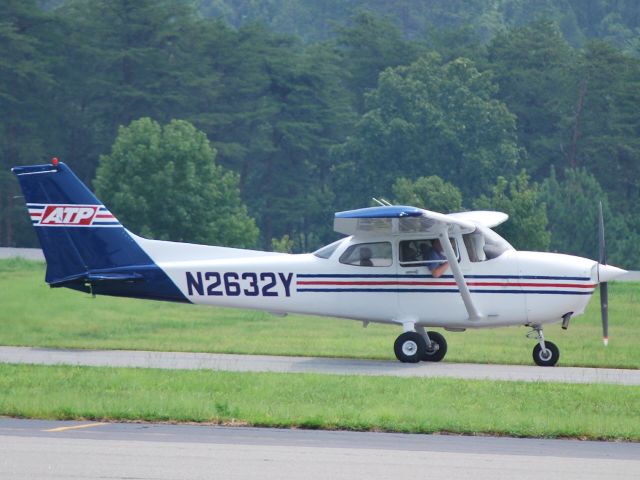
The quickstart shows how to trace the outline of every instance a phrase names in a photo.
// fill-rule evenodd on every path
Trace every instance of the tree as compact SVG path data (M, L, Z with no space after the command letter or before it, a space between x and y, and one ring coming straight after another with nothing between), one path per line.
M640 238L629 229L622 215L613 212L609 205L607 195L597 181L595 177L584 169L565 169L562 178L558 178L554 168L550 175L542 184L540 190L540 199L546 204L549 222L548 227L551 234L550 250L590 258L598 258L598 204L602 201L606 228L606 237L608 261L614 264L627 266L640 264L640 253L637 248Z
M243 195L251 211L257 217L262 235L261 243L266 248L271 247L271 239L288 234L294 242L294 251L306 251L319 245L327 234L333 196L329 188L330 165L328 151L331 145L343 140L351 119L350 103L343 86L335 55L330 49L318 47L303 48L293 38L273 34L258 26L242 28L233 44L244 55L215 60L226 66L222 81L229 85L227 92L230 100L215 107L226 114L226 121L211 133L212 140L221 153L219 162L240 172Z
M548 220L545 205L540 196L537 184L529 184L529 176L523 171L511 181L503 177L498 177L496 185L492 188L491 196L482 195L473 205L477 209L502 211L510 216L509 220L498 227L497 231L518 249L537 250L547 250L550 242L550 235L547 229Z
M577 100L576 92L580 88L571 72L575 55L556 25L545 20L498 34L488 46L488 66L495 74L495 81L500 87L497 95L516 116L518 139L527 152L526 167L534 178L541 178L547 174L550 165L560 163L569 147L570 130L566 124L566 119L572 117Z
M273 238L271 241L271 250L275 252L288 253L292 253L294 246L294 241L290 238L288 234L285 234L281 239Z
M69 0L53 12L56 22L64 26L65 33L61 40L62 60L52 69L61 86L55 93L56 109L52 112L61 126L58 141L62 151L57 153L71 163L81 178L87 181L94 176L100 153L106 151L113 142L119 126L128 124L134 119L149 116L165 123L172 118L185 118L184 110L200 99L202 89L209 87L214 91L209 77L195 67L197 61L195 49L200 31L195 15L195 7L188 2L167 0Z
M337 184L336 191L344 203L363 204L372 196L386 196L397 176L412 178L433 174L457 185L465 197L472 198L488 190L497 174L509 176L515 169L520 154L516 143L514 118L505 105L493 98L497 88L491 82L490 75L479 72L470 60L462 58L443 64L436 54L420 59L409 66L385 70L380 76L377 88L367 96L368 111L362 116L356 127L356 132L341 146L335 150L337 163L334 172Z
M444 181L436 175L427 177L419 177L415 181L402 177L397 179L392 188L396 203L413 206L443 213L457 212L463 210L462 201L462 195L459 189L452 184Z
M337 28L337 35L336 42L341 58L341 66L347 74L347 86L355 98L355 110L362 114L364 110L364 94L370 89L375 88L379 73L387 68L408 64L417 59L420 50L418 45L404 39L401 30L391 21L366 11L360 11L354 15L351 21L351 25Z
M101 156L96 178L94 182L97 194L122 223L146 236L176 241L244 247L254 247L257 241L258 231L252 218L248 216L246 207L241 203L237 175L218 166L214 162L216 153L204 134L187 122L174 120L164 127L149 118L143 118L132 122L128 127L121 127L110 154Z
M572 167L584 167L597 178L600 184L608 194L609 200L614 208L627 214L635 213L635 203L627 200L637 199L640 193L640 111L637 107L640 102L640 60L629 57L617 51L609 45L602 42L590 42L580 58L578 73L581 82L584 86L583 105L580 115L576 115L572 128L575 133L571 151L574 152L568 163Z
M446 62L462 57L470 59L476 62L480 62L486 58L486 43L481 40L475 28L468 24L459 28L441 28L428 31L428 43L432 50L438 52Z
M46 41L45 31L50 20L38 8L35 1L9 0L0 2L0 113L0 198L0 245L15 246L32 246L35 239L24 203L14 200L20 196L18 184L14 176L10 173L9 168L17 165L34 162L42 158L46 152L42 140L42 134L49 129L45 120L51 107L48 95L56 85L49 71L51 65L50 46Z

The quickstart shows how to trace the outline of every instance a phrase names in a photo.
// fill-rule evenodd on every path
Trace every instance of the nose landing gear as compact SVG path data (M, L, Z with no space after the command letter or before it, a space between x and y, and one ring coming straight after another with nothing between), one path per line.
M527 335L527 337L536 339L539 343L533 348L533 361L539 366L554 366L557 364L560 355L558 347L553 343L549 341L545 341L542 328L541 326L532 326L532 330Z

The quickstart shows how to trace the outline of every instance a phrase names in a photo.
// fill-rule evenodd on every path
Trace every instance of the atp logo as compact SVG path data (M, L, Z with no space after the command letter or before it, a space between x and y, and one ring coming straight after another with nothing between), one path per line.
M82 205L47 205L40 219L40 225L80 226L88 226L92 224L100 206Z

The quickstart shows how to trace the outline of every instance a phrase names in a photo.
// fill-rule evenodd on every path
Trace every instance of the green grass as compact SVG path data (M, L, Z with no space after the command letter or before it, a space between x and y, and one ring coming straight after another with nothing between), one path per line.
M0 414L11 416L62 419L127 420L227 423L259 426L409 432L419 433L450 432L464 434L491 434L528 437L564 437L640 441L640 387L605 385L574 385L543 383L471 381L443 379L418 379L305 374L245 373L140 369L9 365L0 365Z
M88 295L66 289L50 289L44 282L44 263L15 260L0 260L0 344L64 348L161 350L233 353L394 359L392 345L400 331L398 327L373 324L364 330L360 323L328 318L293 315L283 318L260 312L106 297L92 298ZM561 351L560 366L583 366L640 368L640 283L611 283L610 288L610 345L606 348L602 347L598 297L594 297L585 315L574 318L568 331L564 331L556 324L545 328L545 337L557 344ZM525 338L526 329L521 327L449 333L443 331L450 346L445 361L484 363L532 364L531 353L534 342Z

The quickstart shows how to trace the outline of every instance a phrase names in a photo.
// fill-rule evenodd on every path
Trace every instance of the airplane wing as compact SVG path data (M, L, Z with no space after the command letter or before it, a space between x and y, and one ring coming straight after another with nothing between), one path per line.
M360 234L364 235L369 234L416 233L437 234L446 228L451 232L456 231L467 233L475 230L476 224L468 219L443 214L410 206L399 206L394 205L390 206L371 207L335 213L334 230L339 233L350 235Z
M509 218L508 214L496 211L469 211L465 212L460 212L449 214L446 216L475 223L490 228L496 227L504 222Z

